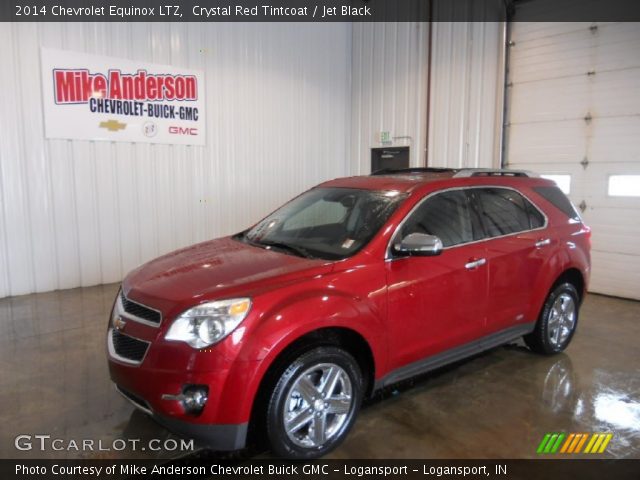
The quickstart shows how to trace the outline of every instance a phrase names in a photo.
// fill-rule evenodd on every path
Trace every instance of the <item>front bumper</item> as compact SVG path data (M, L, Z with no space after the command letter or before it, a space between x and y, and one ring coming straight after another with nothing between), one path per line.
M214 450L229 451L242 449L246 444L246 440L248 427L248 423L234 424L199 424L186 422L179 419L169 417L154 412L148 402L134 393L125 390L117 384L114 384L117 391L136 408L147 414L161 425L169 430L185 437L192 438Z
M237 417L229 417L229 408L222 406L223 392L234 393L233 389L224 388L229 374L229 369L219 369L212 372L200 373L152 368L144 365L132 365L124 363L109 355L109 366L110 376L118 391L137 408L150 416L160 424L172 431L195 440L213 449L220 450L237 450L245 447L248 425L248 421L243 422ZM186 385L207 385L209 389L208 400L202 412L196 416L188 414L180 401L164 398L165 395L178 395Z
M238 359L239 343L230 337L213 348L196 350L182 342L165 341L162 325L141 320L136 311L126 313L122 303L124 298L120 293L114 306L114 312L107 333L108 364L111 379L120 393L136 407L170 430L187 437L193 438L206 445L217 450L236 450L245 447L251 403L246 381L252 378L257 363ZM186 411L183 394L186 388L206 386L208 390L206 402L201 412L195 415ZM150 308L137 303L137 308Z

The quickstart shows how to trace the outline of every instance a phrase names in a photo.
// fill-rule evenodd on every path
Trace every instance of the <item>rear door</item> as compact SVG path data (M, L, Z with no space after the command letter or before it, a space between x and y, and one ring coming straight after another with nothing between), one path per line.
M546 235L546 218L541 211L522 195L513 189L501 187L483 187L473 189L470 194L473 199L473 203L479 210L487 240L483 242L488 268L488 295L486 332L493 333L520 324L536 320L525 316L532 301L533 291L532 286L551 252L553 239Z

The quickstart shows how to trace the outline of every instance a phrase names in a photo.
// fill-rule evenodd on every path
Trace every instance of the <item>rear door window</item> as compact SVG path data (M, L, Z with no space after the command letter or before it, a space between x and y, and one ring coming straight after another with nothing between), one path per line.
M544 215L522 195L512 189L486 187L475 189L474 195L478 202L481 217L487 237L496 237L539 228L544 225Z

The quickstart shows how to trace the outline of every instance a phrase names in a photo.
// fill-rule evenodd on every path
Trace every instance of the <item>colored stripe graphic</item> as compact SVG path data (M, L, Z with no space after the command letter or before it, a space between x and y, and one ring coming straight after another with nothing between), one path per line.
M568 450L568 453L574 453L575 450L577 446L582 439L583 438L583 434L575 434L574 440L572 442Z
M592 447L595 443L598 438L599 438L599 434L593 434L590 439L585 448L584 453L590 453Z
M605 439L603 442L598 453L603 453L608 445L613 436L613 434L611 433L607 433Z
M552 435L547 433L543 438L537 449L537 453L539 454L543 453L546 444L551 436Z
M563 439L565 438L565 434L564 433L560 433L562 434L559 434L557 439L555 443L552 448L550 453L556 453L561 444Z
M590 449L585 450L585 453L589 453L594 454L599 453L603 453L612 437L612 434L601 433L599 434L594 434L595 440L593 444Z
M544 453L551 453L551 450L559 434L555 433L553 434L552 434L546 446L545 445Z
M613 433L572 433L568 434L562 433L546 433L535 451L539 454L552 454L559 453L576 454L580 453L591 454L599 454L605 451L613 436Z
M573 433L567 437L567 438L560 451L560 453L566 453L569 446L572 442L573 442L576 435Z
M581 438L577 446L576 445L575 453L580 453L581 450L588 437L588 434L582 434Z

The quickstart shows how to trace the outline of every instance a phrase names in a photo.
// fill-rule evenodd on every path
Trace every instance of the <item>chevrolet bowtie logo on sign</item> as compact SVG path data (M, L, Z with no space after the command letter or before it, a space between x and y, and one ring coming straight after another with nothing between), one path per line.
M104 128L110 131L115 132L122 130L126 128L126 123L122 123L116 120L111 120L100 122L99 126L100 128Z
M562 433L547 433L543 438L537 449L537 454L577 454L581 453L588 454L597 454L604 453L609 443L613 436L612 433L572 433L568 434Z

